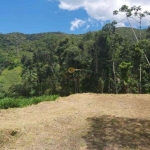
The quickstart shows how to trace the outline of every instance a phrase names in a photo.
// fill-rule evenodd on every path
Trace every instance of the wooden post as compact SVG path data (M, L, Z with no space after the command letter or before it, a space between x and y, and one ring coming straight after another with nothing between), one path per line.
M141 71L141 63L140 66L140 82L139 91L141 95L141 82L142 78Z

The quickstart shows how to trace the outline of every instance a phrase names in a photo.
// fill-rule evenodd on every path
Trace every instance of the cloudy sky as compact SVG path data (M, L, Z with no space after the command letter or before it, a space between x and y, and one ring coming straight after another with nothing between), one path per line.
M129 7L134 6L141 6L143 11L150 11L150 1L146 0L88 0L12 0L0 0L0 32L3 33L17 32L28 33L52 32L56 32L58 31L67 33L72 34L78 34L101 29L103 25L114 20L120 23L116 26L128 26L127 20L123 20L126 16L122 15L113 16L113 11L118 9L123 5L128 5ZM147 27L150 23L150 15L142 19L142 26ZM131 21L133 26L138 28L140 24L132 19Z

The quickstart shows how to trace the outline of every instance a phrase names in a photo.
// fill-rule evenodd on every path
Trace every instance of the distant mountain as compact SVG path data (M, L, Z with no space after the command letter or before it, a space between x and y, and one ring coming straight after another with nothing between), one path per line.
M48 93L53 92L54 94L58 92L63 93L62 95L66 95L71 92L69 90L70 86L73 90L74 83L66 79L70 78L67 73L67 69L71 66L76 68L88 68L90 74L86 73L89 77L92 71L94 77L88 78L85 75L83 80L83 87L85 92L90 85L86 85L90 80L94 88L98 88L94 85L99 81L97 81L99 76L104 76L107 67L112 71L111 64L105 65L110 62L104 60L110 60L110 55L112 52L112 48L110 45L111 40L108 32L103 32L100 31L88 32L85 34L73 35L75 34L67 34L60 32L51 32L32 34L25 34L16 32L14 33L4 34L0 33L0 99L3 95L10 96L9 94L18 96L21 93L16 94L21 88L23 90L19 92L27 91L26 92L28 96L34 94L36 95L39 88L39 86L43 85L43 90ZM116 33L120 35L122 38L121 42L116 41L116 46L118 47L114 53L115 58L118 62L117 66L123 61L129 61L133 63L133 59L139 58L140 49L136 48L135 49L133 44L137 42L133 32L131 28L121 27L116 29ZM133 29L138 39L144 39L149 37L148 33L145 30ZM150 91L150 86L147 81L149 80L147 75L143 88L146 91ZM149 44L145 50L147 55L150 60ZM137 68L136 66L132 76L137 80L137 76L136 72ZM96 71L92 68L96 68L99 67L99 73L97 77ZM129 44L132 48L132 50L128 50ZM109 86L105 86L105 91L108 92L107 87ZM119 68L120 67L116 68L119 73ZM115 88L112 86L112 92ZM49 82L49 86L45 84ZM108 83L113 83L114 82L110 81ZM114 79L113 75L111 79ZM136 62L134 65L138 64ZM147 72L150 70L146 70ZM15 91L16 93L12 93ZM35 89L32 91L30 90Z
M118 27L120 28L116 28L116 33L120 34L121 36L130 40L131 41L136 42L136 39L134 34L131 28L127 27ZM133 28L134 31L136 35L139 40L141 39L145 39L147 36L147 34L146 29L142 29L141 31L138 29ZM141 33L141 38L140 35L140 31Z

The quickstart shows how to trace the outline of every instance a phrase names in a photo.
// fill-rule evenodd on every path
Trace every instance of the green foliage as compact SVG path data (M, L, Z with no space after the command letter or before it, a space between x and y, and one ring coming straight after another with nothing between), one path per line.
M8 91L11 86L12 85L17 83L21 83L21 76L20 78L22 68L20 67L22 66L17 66L19 67L15 67L14 69L4 69L1 74L0 79L0 89L1 93L3 91Z
M0 101L0 108L2 109L15 108L19 107L19 100L15 100L11 98L5 98L1 100Z
M20 98L22 97L18 98L14 99L16 98L5 98L0 100L0 109L16 108L21 107L25 107L29 105L36 104L37 104L43 101L53 101L57 99L58 97L58 95L52 95L48 96L35 97L29 98Z
M26 34L18 33L4 34L0 34L0 97L1 99L7 96L17 98L21 96L25 97L29 97L45 95L58 94L62 96L68 95L77 92L90 92L119 93L123 92L123 87L125 92L130 92L135 93L139 92L140 78L140 65L142 66L141 73L141 89L142 93L149 93L150 89L149 82L150 84L149 67L144 57L143 51L150 61L150 45L148 35L150 34L145 30L141 30L142 37L140 43L135 43L135 38L130 28L116 28L115 26L116 22L114 21L105 25L101 30L80 35L69 35L58 32L54 33ZM80 72L76 71L72 74L68 73L68 67L72 67L76 69L81 69ZM121 10L127 12L131 8L123 6ZM140 30L134 29L138 39L140 35Z
M118 66L120 67L121 77L122 81L121 79L122 87L122 88L121 92L126 93L130 92L129 91L128 87L129 85L130 73L130 69L132 66L131 67L131 62L126 63L128 62L123 62Z
M119 66L121 71L121 75L122 79L126 82L128 82L129 77L130 69L132 66L131 67L131 62L126 63L128 62L122 62Z
M135 44L133 43L137 43L137 42L133 33L131 29L132 28L126 27L118 27L120 28L116 28L116 33L118 34L125 39L128 39L131 43ZM148 34L144 28L142 31L141 29L141 39L145 39L148 35ZM138 29L134 29L135 33L140 40L140 30Z
M103 93L104 86L104 82L101 77L100 79L99 77L98 84L99 92L102 93Z

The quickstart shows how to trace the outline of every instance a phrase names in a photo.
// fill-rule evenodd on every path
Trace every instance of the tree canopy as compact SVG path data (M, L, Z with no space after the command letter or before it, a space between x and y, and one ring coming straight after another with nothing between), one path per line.
M150 93L150 68L143 54L145 54L148 60L150 61L150 44L149 40L150 35L149 26L147 30L143 29L143 30L134 29L135 33L138 37L142 35L141 41L137 42L130 28L116 28L115 26L116 22L114 21L105 25L101 30L80 35L70 35L62 33L47 33L33 34L29 35L20 33L0 34L0 98L6 96L11 96L15 97L22 96L26 97L38 95L57 94L64 96L77 92L115 93ZM132 15L136 16L141 8L135 6L130 8L124 5L117 11L113 12L117 14L120 11L125 12L128 18ZM68 72L68 68L75 68L73 73ZM149 15L149 12L144 12L144 15Z

